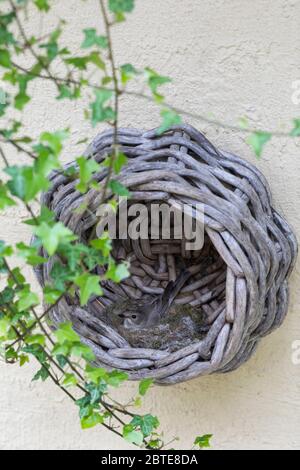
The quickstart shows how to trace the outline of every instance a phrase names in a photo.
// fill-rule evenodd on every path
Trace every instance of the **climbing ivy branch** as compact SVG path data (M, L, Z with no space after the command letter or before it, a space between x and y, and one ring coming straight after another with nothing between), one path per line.
M52 171L60 172L75 182L77 190L89 197L90 190L97 190L105 202L109 189L113 197L129 193L115 178L127 161L118 144L120 96L135 98L157 104L161 117L160 133L179 123L184 115L217 126L248 134L248 141L258 157L272 136L296 138L300 136L300 119L295 119L291 133L275 132L252 129L244 119L239 126L231 126L179 108L168 103L162 91L163 85L170 83L171 79L148 67L141 70L127 63L120 66L116 63L112 31L134 10L135 0L95 0L104 28L102 35L99 28L84 28L80 53L72 53L68 45L63 44L62 35L66 23L62 19L50 33L32 37L27 31L27 18L38 13L46 16L54 7L51 0L0 0L0 157L3 163L3 173L0 179L0 211L6 211L15 206L23 206L28 215L27 224L35 237L32 246L21 241L15 245L0 240L0 352L6 363L23 366L33 358L39 365L33 381L51 380L78 406L81 426L85 429L100 425L136 446L151 449L167 448L174 441L166 442L159 430L159 420L155 415L138 413L142 400L153 384L151 380L145 380L140 383L135 397L128 403L117 403L113 397L112 389L121 387L128 378L125 372L107 370L93 366L95 356L90 347L82 343L76 331L76 324L63 323L53 332L49 318L58 304L66 298L76 296L83 307L93 295L102 296L100 281L104 279L119 283L129 275L127 264L116 264L111 255L112 242L106 234L100 240L93 231L88 244L83 244L69 228L57 221L53 212L42 206L38 215L35 210L40 193L49 189L49 176ZM113 143L111 152L101 166L91 158L78 156L74 165L67 170L62 167L60 157L71 130L63 129L52 132L45 130L39 137L24 134L23 114L31 100L31 85L36 79L53 83L57 101L77 101L88 96L89 104L85 108L85 116L94 127L104 123L113 129ZM23 266L37 268L47 261L47 257L54 257L53 267L42 293L46 307L41 308L41 297L23 275ZM205 448L210 446L211 435L196 436L193 448ZM127 88L128 82L147 83L148 93ZM10 164L10 155L20 153L27 163L20 165ZM105 172L104 183L100 185L94 181L94 174L100 171ZM94 274L96 266L105 266L105 273L101 278ZM65 73L57 76L57 64L63 65Z
M0 156L3 162L4 174L0 182L0 211L22 203L29 215L25 223L31 226L36 241L31 245L21 242L13 246L0 241L0 269L2 285L0 295L0 342L1 354L6 363L24 365L33 357L40 366L32 380L39 381L51 380L78 406L81 426L85 429L100 425L118 436L139 447L161 449L170 445L159 431L159 420L151 414L141 415L138 411L142 399L152 385L152 380L145 380L140 383L136 396L127 404L118 403L112 398L111 389L120 387L128 378L125 372L106 370L92 366L95 357L90 347L82 343L76 331L76 324L63 323L53 331L49 324L49 316L57 305L67 296L78 296L83 307L91 296L102 294L98 276L92 274L97 265L107 266L103 279L119 282L129 275L126 264L117 265L110 256L111 242L106 235L101 239L91 239L88 245L82 244L74 233L55 219L55 215L44 206L37 216L31 203L36 203L39 193L50 188L48 177L51 171L64 172L60 162L60 155L70 131L43 132L37 140L21 134L23 123L16 119L7 119L0 129ZM84 88L93 89L94 99L86 113L94 126L103 121L113 127L113 144L111 153L104 163L107 173L104 184L98 187L93 180L94 173L101 167L90 158L78 157L68 176L78 181L77 190L88 194L89 189L97 189L105 201L108 187L116 194L124 191L120 184L113 184L113 174L119 173L127 158L119 151L118 136L119 96L126 92L124 85L137 72L129 64L118 69L115 63L111 29L133 9L134 1L99 0L99 7L105 28L105 35L101 36L92 28L84 30L82 49L93 51L81 56L72 55L67 48L59 45L63 21L49 34L37 38L28 36L24 23L24 12L30 13L33 6L45 14L51 9L51 2L46 0L22 1L3 0L0 6L5 6L5 12L0 10L0 66L3 71L2 80L10 85L11 95L1 92L0 117L4 117L10 108L22 112L30 101L29 86L34 79L49 80L53 82L58 93L57 99L78 100ZM43 297L47 307L40 310L40 297L26 280L20 266L12 267L11 257L19 256L30 268L42 265L46 260L43 254L56 257L48 283L43 287ZM7 153L10 148L28 157L30 163L25 165L11 165ZM91 86L85 74L92 65L104 74L98 86ZM55 59L61 59L68 70L64 78L57 77L51 70ZM158 84L152 85L154 91L167 80L149 70L148 75L156 79ZM18 63L25 54L31 57L32 65L27 69ZM102 58L104 52L107 61Z

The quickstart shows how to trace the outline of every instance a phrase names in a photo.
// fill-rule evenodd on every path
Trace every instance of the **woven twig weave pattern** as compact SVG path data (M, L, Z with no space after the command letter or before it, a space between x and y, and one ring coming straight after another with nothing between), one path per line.
M118 135L120 147L130 160L118 177L119 181L131 191L131 200L147 204L156 201L172 204L203 204L205 216L205 242L203 250L194 253L186 252L183 241L125 240L115 244L113 254L117 260L131 259L131 277L119 285L103 283L104 294L101 299L93 299L86 308L80 308L77 302L68 298L63 299L53 311L51 317L55 324L70 320L84 342L93 348L98 365L108 368L125 370L133 381L150 377L160 384L172 384L188 380L200 375L230 371L237 368L251 356L261 338L280 326L287 312L288 304L288 280L297 256L297 241L287 223L272 207L270 189L264 177L253 165L230 153L218 150L199 132L190 126L182 124L161 136L154 130L146 132L130 129L120 129ZM164 350L137 348L101 319L99 309L109 306L121 298L139 299L143 294L160 294L170 280L174 280L180 268L176 261L178 257L187 260L193 275L178 297L175 303L201 307L205 313L208 330L204 338L192 342L187 338L185 347L173 352L168 351L167 344ZM51 175L52 188L42 197L42 203L55 211L56 215L85 242L97 221L95 216L101 197L94 189L84 196L75 189L77 182L60 173ZM108 131L99 135L89 148L87 155L101 162L111 153L113 139L112 132ZM36 271L42 285L49 281L53 259L49 260ZM88 201L88 207L84 214L76 211L83 201ZM102 182L108 173L105 167L96 177L97 181ZM210 260L204 275L201 266L203 257Z

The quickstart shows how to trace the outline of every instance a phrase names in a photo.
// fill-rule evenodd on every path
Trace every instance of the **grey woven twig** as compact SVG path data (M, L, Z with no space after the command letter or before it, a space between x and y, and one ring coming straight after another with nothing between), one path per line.
M260 339L281 325L287 312L288 304L288 280L297 256L297 241L287 223L272 207L270 189L264 177L253 165L230 153L216 150L200 132L185 124L175 128L159 137L156 130L146 132L132 129L120 129L117 135L121 150L127 155L129 162L118 177L119 181L129 189L135 202L163 201L170 204L203 203L205 214L205 245L202 251L193 253L187 252L182 241L124 241L115 244L113 254L117 260L131 259L131 278L117 285L107 282L103 284L104 298L92 300L87 308L80 308L77 302L67 297L59 302L51 316L55 324L71 320L82 340L92 348L100 366L125 370L133 381L149 377L161 384L172 384L188 380L200 375L231 371L246 361L255 350ZM167 344L161 349L147 349L135 347L100 316L101 312L119 299L130 298L139 299L144 293L161 294L169 280L174 280L181 267L178 261L180 257L187 262L193 274L176 299L177 303L201 307L206 316L207 334L197 341L186 338L186 347L170 352ZM56 213L57 217L78 235L83 242L87 241L97 220L95 216L101 197L94 189L84 196L75 189L77 182L61 174L56 173L51 176L52 188L43 196L42 202ZM101 163L111 151L113 138L111 130L97 136L86 155ZM53 258L36 271L42 286L49 280ZM83 214L75 210L84 202L88 200L88 207ZM104 169L95 177L99 181L104 180L108 171ZM204 273L200 265L204 258L211 260Z

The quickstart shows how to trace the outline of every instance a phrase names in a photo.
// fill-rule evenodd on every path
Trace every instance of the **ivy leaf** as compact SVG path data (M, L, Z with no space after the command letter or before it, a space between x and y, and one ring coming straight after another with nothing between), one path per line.
M118 387L124 382L128 380L128 374L125 373L125 372L114 370L108 374L107 380L106 380L108 384L109 385L113 387Z
M76 187L76 189L82 193L84 193L87 191L89 182L91 181L92 175L98 171L100 167L100 166L96 161L92 159L88 159L84 157L81 157L76 160L79 166L79 170L80 182Z
M11 66L11 60L9 51L5 49L0 49L0 65L6 68L10 68Z
M45 287L43 290L43 296L46 304L54 305L60 297L62 294L62 292L50 286L45 286Z
M94 127L100 122L106 121L113 120L115 116L115 112L113 110L110 106L106 106L106 103L112 98L113 94L110 90L96 90L95 93L96 98L94 102L90 105L92 112L92 123Z
M99 53L95 51L90 54L91 55L77 57L73 57L65 60L66 64L72 65L76 68L82 71L88 70L87 69L88 64L93 64L95 65L102 70L105 70L105 64L101 58Z
M116 283L120 283L122 280L127 279L130 275L130 273L128 269L128 264L126 263L125 262L117 265L114 263L112 261L106 273L106 278Z
M107 37L103 36L98 36L97 33L96 29L92 28L88 28L90 29L86 29L82 32L84 32L85 38L81 46L83 48L89 48L93 46L98 46L105 49L108 47L108 42Z
M160 114L163 120L161 125L158 130L158 134L161 134L168 130L173 126L181 124L182 120L180 116L174 111L170 109L163 109Z
M296 137L300 136L300 119L295 119L294 122L294 128L291 132L291 136Z
M114 194L124 197L130 197L130 193L128 189L123 185L119 182L115 180L111 180L109 184L109 187Z
M6 339L8 334L11 327L11 321L8 317L4 316L3 318L0 318L0 338Z
M32 226L37 226L44 222L50 225L54 224L55 219L55 215L53 211L49 210L46 206L42 206L41 208L40 215L36 217L34 218L36 219L29 219L24 222L26 224Z
M46 132L42 133L40 137L40 141L47 144L55 155L57 156L61 153L63 146L63 141L69 137L69 131L67 130L60 130L62 131L57 131L52 133L48 132Z
M59 90L60 92L58 96L57 95L57 100L61 100L66 99L75 100L79 98L80 96L80 87L78 86L73 86L73 89L71 86L63 85L59 85Z
M121 81L123 85L126 85L129 80L130 80L139 73L138 71L133 65L129 64L125 64L120 67L121 75Z
M68 373L66 373L64 377L63 384L65 387L69 387L76 386L78 382L74 374Z
M16 205L16 204L13 199L12 199L9 197L7 187L0 182L0 210L2 210L10 206L12 206Z
M34 0L34 3L39 10L47 12L50 10L50 6L48 2L48 0Z
M92 413L87 416L82 418L81 421L81 426L83 430L86 429L92 428L99 424L101 424L104 422L104 418L98 413L93 411Z
M125 440L129 442L138 445L136 446L140 446L144 443L143 442L144 437L142 432L140 431L135 430L133 426L130 424L123 426L123 436Z
M112 241L109 236L108 232L104 232L101 238L94 240L91 241L90 245L94 248L101 251L103 255L103 256L108 257L112 249Z
M153 383L153 379L145 379L141 381L139 385L139 393L141 396L145 396L147 392Z
M89 365L87 365L86 370L86 375L89 379L91 381L95 384L97 385L100 382L98 381L103 379L106 380L107 376L107 372L105 369L101 368L95 368Z
M27 310L34 306L39 304L39 300L38 295L32 292L26 287L18 294L19 298L17 305L18 312L22 312Z
M13 195L26 202L28 202L33 199L39 192L44 191L48 189L50 184L47 178L42 174L36 173L35 167L25 166L11 166L4 171L12 178L8 181L7 186L11 193Z
M46 340L45 336L41 334L36 334L38 335L33 335L28 337L24 340L27 342L25 343L30 345L34 344L37 344L44 347Z
M267 142L272 138L272 134L267 132L257 131L252 134L248 137L247 142L252 148L258 158L261 156L264 147Z
M60 243L67 243L75 240L78 238L66 227L65 227L63 223L59 222L52 226L49 226L46 222L42 222L39 226L34 229L34 233L39 237L48 253L51 256L56 252Z
M163 101L164 96L158 93L158 88L163 85L171 82L172 80L168 77L160 75L157 72L150 68L146 68L145 70L145 74L147 81L148 85L150 88L154 97L155 97L156 101L159 102Z
M197 446L202 449L205 448L209 448L211 447L211 443L210 442L213 436L213 435L208 434L210 435L197 436L194 442L194 445Z
M135 428L139 427L144 437L148 437L154 430L158 428L159 424L159 420L155 417L149 414L148 414L144 416L140 416L136 415L132 420L130 424Z
M91 296L95 294L99 296L103 295L103 292L99 282L100 281L99 276L86 273L75 278L75 283L80 289L80 302L82 307L87 304Z
M122 168L127 164L128 160L125 154L121 152L119 152L114 160L113 167L115 173L118 174L120 173Z
M68 322L69 323L64 323L60 324L58 328L55 330L54 334L57 339L58 343L61 345L66 342L71 343L75 343L80 342L80 338L74 330L73 331L72 323Z
M48 379L50 375L49 376L49 372L50 366L47 364L43 364L41 368L35 375L32 380L32 381L36 381L41 380L44 382Z
M112 12L117 14L120 13L129 13L133 11L135 4L134 5L134 0L109 0L109 8Z
M28 246L22 242L21 242L16 245L18 250L18 255L26 260L27 263L32 266L36 266L46 262L48 260L47 259L40 256L39 256L37 247L32 246Z
M93 352L89 346L83 344L78 342L73 345L71 349L71 353L75 356L82 358L84 358L86 361L91 362L95 360L95 356Z

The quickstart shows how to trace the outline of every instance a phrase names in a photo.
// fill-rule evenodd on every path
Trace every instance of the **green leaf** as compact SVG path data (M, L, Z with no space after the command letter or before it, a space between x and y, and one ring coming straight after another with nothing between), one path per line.
M50 6L48 2L48 0L34 0L34 4L36 5L39 10L47 12L50 10Z
M50 375L49 376L49 372L50 366L47 364L43 364L41 368L35 375L32 380L32 381L36 381L41 380L44 382L48 379Z
M72 323L68 322L69 323L64 323L60 324L58 328L55 330L54 334L59 344L61 345L66 342L73 343L81 342L80 341L80 339L76 332L73 330Z
M182 120L180 116L174 111L170 109L163 109L160 114L163 120L161 125L158 130L158 134L161 134L168 130L173 126L178 125L182 123Z
M92 381L95 385L99 384L99 380L103 380L102 379L106 380L107 378L107 372L105 369L101 368L95 368L89 365L87 365L86 370L86 375L90 381Z
M129 64L125 64L120 67L121 75L121 81L123 85L126 85L128 81L129 81L139 73L138 71L133 65Z
M140 431L135 430L133 426L130 423L129 425L125 425L123 429L123 436L125 440L129 442L138 445L136 446L140 446L144 443L143 442L144 437L142 432Z
M194 445L197 446L202 449L205 448L209 448L211 447L211 443L210 442L213 436L213 435L208 434L210 435L197 436L194 442Z
M8 317L4 316L4 317L0 319L0 338L3 338L5 341L11 327L11 321Z
M83 430L86 429L92 428L99 424L101 424L104 422L104 418L98 413L93 411L91 414L81 419L81 426Z
M130 424L136 429L138 427L140 428L142 432L144 437L146 437L150 436L153 431L158 428L159 424L160 424L158 419L154 416L148 414L144 416L140 416L136 415L132 420Z
M42 191L46 191L49 187L50 184L47 178L41 174L37 173L34 167L26 166L11 166L4 171L12 178L8 181L7 186L11 194L26 202L28 202L33 199L34 199L37 194Z
M145 396L150 387L151 387L153 383L153 379L145 379L141 381L139 385L139 393L141 396Z
M107 37L103 36L98 36L97 33L96 29L92 28L88 28L90 29L86 29L82 32L84 32L85 38L81 46L83 48L89 48L93 46L98 46L105 49L108 47L108 42Z
M22 242L16 245L18 250L18 255L26 260L26 261L29 265L34 266L39 265L46 262L48 260L47 259L40 256L39 256L38 252L38 248L37 248L33 246L28 246Z
M67 59L65 59L65 62L70 65L72 65L76 68L82 71L87 70L88 63L89 64L93 64L95 65L102 70L105 71L105 64L100 55L98 52L94 51L95 52L92 52L87 56L76 57Z
M163 85L171 82L172 80L168 77L160 75L157 72L150 68L146 68L145 71L145 75L149 86L152 92L152 93L157 101L160 102L164 99L162 95L158 93L158 88Z
M124 372L115 370L109 373L108 374L107 381L108 385L112 386L113 387L118 387L124 382L128 380L128 374L127 374Z
M39 304L39 299L38 295L32 292L27 287L18 293L19 300L17 304L18 313L19 312L25 311L29 309L33 306L35 306Z
M16 205L16 204L13 199L12 199L9 197L7 188L1 181L0 184L0 210L2 210L8 207Z
M108 232L104 232L101 238L94 240L91 241L90 245L94 248L101 251L103 255L103 256L108 257L112 249L112 241L109 236Z
M264 147L267 142L272 138L272 134L266 132L258 131L250 135L247 140L247 143L251 146L257 157L260 157L262 153Z
M92 295L96 295L100 296L104 294L100 285L100 280L99 276L86 273L75 278L75 283L80 289L80 302L82 307L87 304L89 300Z
M130 275L128 263L125 262L117 265L115 263L111 263L106 273L106 278L112 280L113 282L120 283L122 280L126 279L131 276Z
M64 377L63 384L66 387L76 386L78 382L74 374L70 373L66 373Z
M47 144L55 155L58 156L61 152L63 148L63 141L69 137L69 131L67 130L59 130L61 131L52 132L54 133L46 132L42 133L40 137L40 141Z
M28 337L26 337L25 342L30 345L35 344L37 344L43 346L45 345L46 340L45 336L41 334L36 334L38 335L32 335Z
M91 362L95 360L95 356L93 352L90 347L81 343L76 343L72 346L71 350L71 354L72 354L75 356L82 358L84 358L86 361Z
M109 187L114 194L124 197L130 197L130 191L123 185L119 182L115 180L112 179L109 184Z
M60 93L59 94L57 97L57 100L61 100L66 99L75 100L79 98L81 94L79 86L69 85L71 86L64 85L60 85L59 88Z
M43 293L44 299L47 304L53 305L55 304L62 294L62 292L50 286L46 286L43 291Z
M46 222L42 222L39 226L34 229L34 233L39 237L48 253L51 257L58 249L60 243L67 243L75 240L78 238L68 228L63 225L63 223L59 222L52 226L49 226Z
M92 112L92 123L94 127L100 122L106 121L113 120L115 116L115 112L113 110L110 106L106 106L106 103L112 98L113 94L110 90L96 90L95 93L96 98L94 102L90 105Z
M120 173L122 168L127 164L128 160L125 154L121 152L119 152L114 160L113 167L115 173L118 174Z
M109 9L114 13L129 13L133 11L135 4L134 5L134 0L109 0Z
M300 136L300 119L294 119L294 127L292 131L291 132L291 136L296 137Z
M9 51L5 49L0 49L0 65L6 68L10 68L11 66L11 60Z
M99 170L100 166L96 161L92 159L88 159L84 157L81 157L76 160L79 166L79 172L80 182L76 187L76 189L82 193L84 193L87 191L89 182L91 181L93 174L97 172Z

